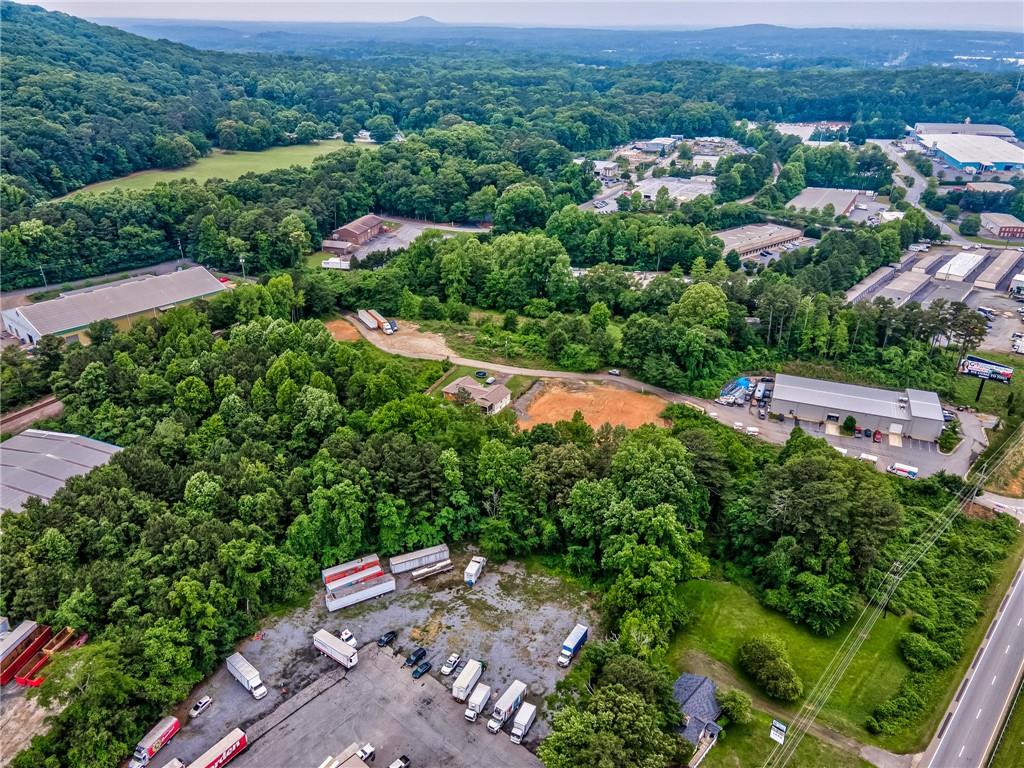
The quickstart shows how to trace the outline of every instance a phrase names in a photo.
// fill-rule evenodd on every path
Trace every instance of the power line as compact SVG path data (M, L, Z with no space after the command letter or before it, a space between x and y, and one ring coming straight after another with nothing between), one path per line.
M816 683L789 730L785 744L776 745L763 764L763 768L781 768L789 763L810 727L832 694L903 580L929 551L957 517L975 497L990 474L998 469L1012 454L1007 448L1020 440L1024 427L1022 423L1007 441L990 456L976 473L973 483L964 485L947 506L946 512L935 518L905 553L902 559L893 562Z

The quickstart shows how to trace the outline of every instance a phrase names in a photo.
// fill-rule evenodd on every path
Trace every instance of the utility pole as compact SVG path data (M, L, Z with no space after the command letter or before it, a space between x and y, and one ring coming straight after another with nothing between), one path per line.
M239 260L241 265L243 276L243 281L247 280L246 279L245 260L245 255L240 255Z
M38 265L39 269L44 285L44 287L48 287L47 279L41 262Z
M181 270L182 263L185 257L184 256L183 249L180 236L175 238L178 246L180 258L176 269Z

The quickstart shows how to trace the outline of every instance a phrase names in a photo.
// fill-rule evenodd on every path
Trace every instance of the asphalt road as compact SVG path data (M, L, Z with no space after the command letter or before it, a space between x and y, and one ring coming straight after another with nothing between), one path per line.
M998 735L1024 669L1024 589L1021 585L1023 571L1019 570L963 682L943 719L942 725L920 764L924 768L980 768L984 765Z

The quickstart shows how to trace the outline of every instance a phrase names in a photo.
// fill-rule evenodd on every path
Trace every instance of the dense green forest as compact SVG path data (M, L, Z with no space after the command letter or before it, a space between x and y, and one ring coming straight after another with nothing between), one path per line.
M212 145L252 149L366 128L385 138L394 124L407 133L445 126L453 117L493 127L506 147L526 137L555 141L573 152L604 148L629 139L676 133L691 136L729 133L733 119L840 119L855 121L858 135L894 136L916 120L963 120L1004 123L1018 131L1024 127L1013 73L984 74L952 69L855 71L842 69L752 70L707 63L675 62L604 68L580 67L575 61L551 55L417 51L383 56L370 44L361 57L338 62L319 58L212 53L143 38L33 7L4 2L0 9L5 32L2 73L6 124L3 139L3 210L12 210L28 199L62 194L88 183L159 165L183 165Z
M288 321L302 300L288 275L247 289L254 316L215 340L207 313L181 308L117 334L108 322L90 327L91 345L56 350L50 382L67 407L58 427L126 446L108 465L69 482L49 504L31 500L23 514L5 516L0 595L5 614L86 629L93 639L83 648L57 656L39 693L43 702L65 705L47 736L37 737L12 765L112 766L124 757L149 723L185 696L272 607L304 597L319 568L373 549L386 555L437 542L475 539L492 559L547 553L600 591L603 623L619 640L584 657L597 686L573 676L563 687L553 735L541 752L549 765L583 765L572 757L581 737L591 750L622 733L611 711L624 703L637 712L635 736L622 747L635 764L663 765L682 751L665 698L665 648L690 615L675 587L709 572L709 559L722 560L754 582L761 600L825 635L838 631L919 527L948 502L955 480L922 480L911 489L796 431L783 450L754 442L687 409L670 408L673 428L593 429L579 419L520 432L509 414L485 420L477 410L420 394L441 372L441 364L394 360L363 344L336 343L318 320ZM975 620L992 571L1014 539L1012 521L961 521L950 541L935 548L921 578L907 581L891 608L916 617L902 649L916 676L907 680L901 701L880 706L869 727L885 732L917 717L929 704L928 680L961 656L963 634ZM768 497L780 512L768 519L759 513Z

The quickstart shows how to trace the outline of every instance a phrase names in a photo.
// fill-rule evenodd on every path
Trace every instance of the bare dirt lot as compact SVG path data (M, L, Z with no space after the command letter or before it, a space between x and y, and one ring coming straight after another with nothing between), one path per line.
M416 324L406 321L402 321L399 326L399 331L391 335L386 335L379 331L366 331L366 335L373 334L373 343L384 351L416 357L439 360L449 357L454 357L455 353L449 348L445 340L441 335L429 332L421 332Z
M411 757L415 765L450 766L481 765L540 766L531 753L549 729L549 716L542 703L566 672L554 663L562 642L577 621L596 626L587 593L557 578L530 572L520 563L488 564L480 581L471 590L462 583L462 573L472 553L453 550L454 571L415 584L408 573L399 575L397 592L333 613L326 612L321 589L307 606L268 623L258 637L242 642L238 648L261 673L269 694L257 702L221 667L174 713L182 719L183 729L160 755L160 765L174 757L190 761L237 725L250 734L251 748L237 761L240 768L315 765L355 741L372 742L386 764L402 753ZM441 677L439 670L449 652L482 661L486 667L480 682L492 686L492 703L515 678L528 684L527 700L539 705L538 718L521 747L512 746L506 733L491 736L482 718L471 724L463 719L464 706L449 696L453 677ZM311 636L318 629L351 629L359 643L359 663L347 672L312 649ZM399 633L394 648L401 658L422 644L434 668L424 679L413 681L408 669L391 670L402 662L377 653L376 638L391 628ZM188 707L203 694L213 696L213 707L194 721L186 723Z
M357 329L346 319L337 319L326 322L325 326L331 334L334 339L338 341L360 341L361 337Z
M47 729L45 718L51 713L43 708L33 699L27 699L27 689L12 682L5 686L0 697L0 766L8 766L19 751L28 746L33 736L45 733Z
M605 423L633 428L649 423L668 427L668 422L659 416L668 403L660 397L626 390L610 385L548 380L543 383L543 389L533 396L519 420L520 427L529 428L541 423L552 423L571 419L575 411L579 410L587 423L594 427L598 427Z

